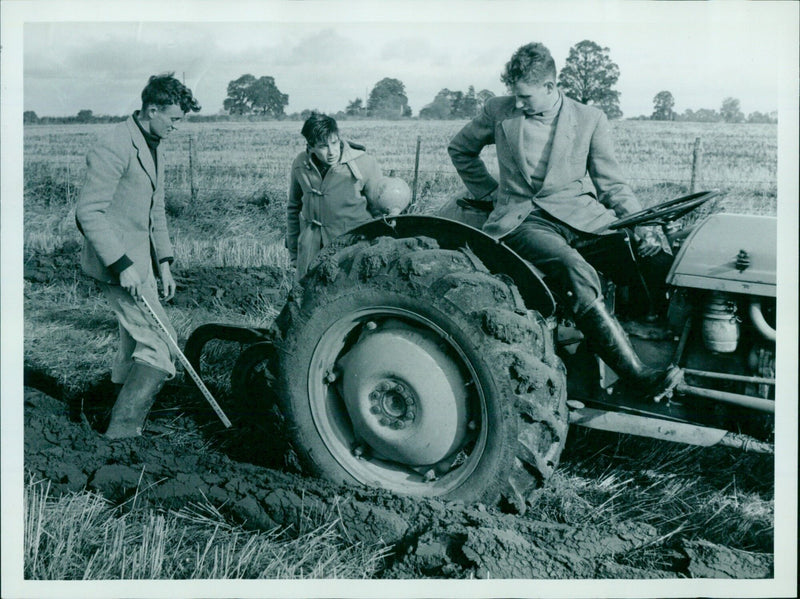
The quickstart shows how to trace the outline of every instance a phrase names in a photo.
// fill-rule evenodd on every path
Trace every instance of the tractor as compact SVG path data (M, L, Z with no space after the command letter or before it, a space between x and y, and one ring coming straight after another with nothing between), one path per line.
M594 354L540 271L506 246L479 230L492 205L469 199L452 199L436 216L411 213L375 219L338 238L320 252L306 276L290 292L285 306L270 329L211 323L198 327L186 341L186 355L198 369L205 344L214 338L238 342L242 349L231 372L232 396L274 397L304 471L334 482L380 488L401 494L505 505L524 512L526 499L557 467L571 425L705 446L722 444L765 453L773 450L775 390L776 218L709 211L702 219L692 212L721 194L708 190L674 199L619 220L594 242L578 249L602 276L606 303L616 312L642 360L652 366L680 365L685 376L671 393L655 402L625 383ZM631 227L658 224L670 242L674 257L658 298L643 276L632 247ZM247 417L255 419L272 407L256 401ZM269 395L258 391L266 380L274 387Z

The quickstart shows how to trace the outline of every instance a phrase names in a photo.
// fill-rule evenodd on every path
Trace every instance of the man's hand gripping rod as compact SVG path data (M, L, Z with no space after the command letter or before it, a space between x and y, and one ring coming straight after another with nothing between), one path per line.
M139 298L149 314L152 317L166 337L171 347L176 353L181 363L189 374L205 398L226 427L231 427L231 423L202 380L167 329L145 297L141 296Z

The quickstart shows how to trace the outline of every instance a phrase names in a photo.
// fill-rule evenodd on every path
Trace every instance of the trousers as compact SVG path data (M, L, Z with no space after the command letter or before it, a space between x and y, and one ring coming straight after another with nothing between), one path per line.
M591 235L580 232L549 216L541 210L534 210L521 224L500 240L509 247L544 273L548 280L548 285L562 297L575 317L579 317L597 300L602 297L602 286L597 272L572 245Z
M165 372L170 380L176 373L171 349L161 330L146 312L144 307L137 303L129 293L119 285L99 282L100 287L118 321L119 335L119 345L112 365L111 380L115 383L124 383L134 362L142 363ZM144 283L142 295L147 298L148 302L169 331L173 338L177 340L176 334L159 300L155 278L151 269Z

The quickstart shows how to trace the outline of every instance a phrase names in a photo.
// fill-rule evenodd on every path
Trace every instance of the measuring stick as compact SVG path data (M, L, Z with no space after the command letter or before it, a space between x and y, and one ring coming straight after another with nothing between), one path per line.
M189 374L205 398L226 427L231 427L231 423L202 380L169 332L152 307L144 296L140 296L140 299L149 314L155 321L168 340L169 344L176 353L181 363Z

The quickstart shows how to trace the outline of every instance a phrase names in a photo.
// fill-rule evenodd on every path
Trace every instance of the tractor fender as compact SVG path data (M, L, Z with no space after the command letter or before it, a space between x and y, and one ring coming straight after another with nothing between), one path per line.
M535 268L506 245L475 228L457 221L437 216L419 215L401 215L377 219L364 224L350 231L350 233L368 239L386 236L398 238L407 238L423 236L435 239L442 249L456 250L466 247L479 258L491 273L506 275L512 279L529 309L535 309L545 318L552 316L555 312L555 301L542 276Z

